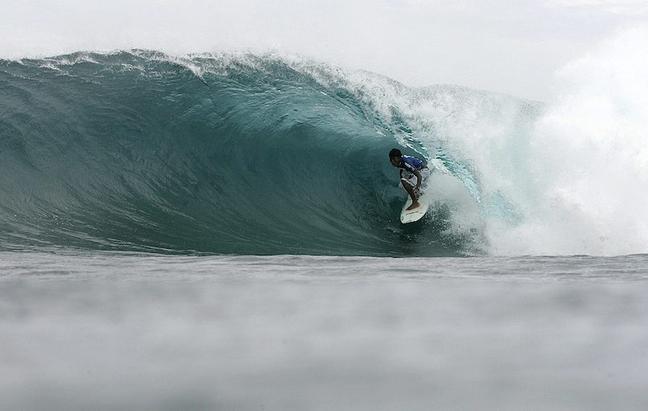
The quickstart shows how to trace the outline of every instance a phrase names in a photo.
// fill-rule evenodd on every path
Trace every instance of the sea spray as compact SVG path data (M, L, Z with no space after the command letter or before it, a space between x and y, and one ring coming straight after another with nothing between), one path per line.
M645 74L648 70L648 51L644 46L648 41L648 30L632 29L620 33L587 55L570 63L557 74L557 98L548 105L545 113L535 122L533 132L517 146L524 161L517 170L525 178L505 191L525 218L514 227L492 220L488 233L493 252L509 254L579 254L612 255L647 252L648 239L648 184L648 81ZM498 159L492 158L486 161L496 164ZM500 178L494 174L484 178Z

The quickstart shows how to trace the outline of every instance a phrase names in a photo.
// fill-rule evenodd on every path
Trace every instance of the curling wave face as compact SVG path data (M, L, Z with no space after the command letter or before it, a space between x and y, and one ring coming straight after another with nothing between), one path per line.
M451 86L412 90L390 79L367 73L347 74L325 65L270 56L197 55L178 59L157 52L137 50L107 54L80 53L44 59L0 60L0 246L5 249L58 246L98 249L251 254L401 255L456 255L479 250L483 237L478 224L456 224L452 201L438 201L422 223L401 227L398 218L405 194L397 187L397 173L387 162L387 152L395 145L420 156L442 158L441 166L458 181L466 201L482 213L493 201L485 202L476 173L440 138L438 129L449 117L468 116L476 106L469 104L475 93ZM431 111L426 122L409 109L423 101ZM506 211L504 203L495 206Z

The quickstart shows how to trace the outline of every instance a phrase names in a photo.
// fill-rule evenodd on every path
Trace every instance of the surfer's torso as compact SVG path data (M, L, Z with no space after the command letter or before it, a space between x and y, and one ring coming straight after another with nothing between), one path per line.
M424 161L419 159L415 157L403 155L402 154L400 163L398 167L411 173L414 173L415 171L419 171L427 167Z

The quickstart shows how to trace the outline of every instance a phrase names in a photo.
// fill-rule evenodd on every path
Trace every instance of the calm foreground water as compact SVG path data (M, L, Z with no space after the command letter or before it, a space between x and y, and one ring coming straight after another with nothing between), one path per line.
M103 253L16 253L0 253L0 408L10 410L98 410L105 409L176 410L430 410L467 409L648 410L648 256L484 258L384 258L281 256L268 257L234 256L190 257Z

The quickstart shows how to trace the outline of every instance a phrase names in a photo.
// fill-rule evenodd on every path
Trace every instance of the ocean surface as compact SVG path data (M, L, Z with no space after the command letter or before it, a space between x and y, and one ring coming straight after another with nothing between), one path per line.
M648 167L642 99L576 82L564 99L549 104L451 85L412 88L375 73L351 71L307 59L266 54L199 54L177 57L150 50L127 50L108 53L82 52L45 58L0 60L0 410L138 410L442 410L457 409L645 410L648 406L648 193ZM401 225L398 218L406 196L386 155L395 146L430 163L429 214L417 223Z
M100 252L49 253L11 252L0 254L0 395L3 409L66 410L74 409L219 410L444 410L461 409L642 410L648 408L648 257L643 255L619 257L522 257L414 258L306 256L170 256Z

